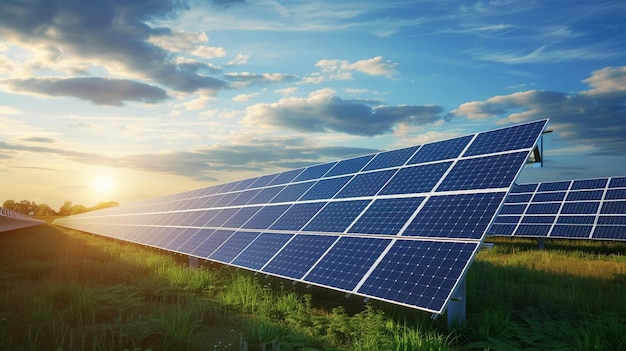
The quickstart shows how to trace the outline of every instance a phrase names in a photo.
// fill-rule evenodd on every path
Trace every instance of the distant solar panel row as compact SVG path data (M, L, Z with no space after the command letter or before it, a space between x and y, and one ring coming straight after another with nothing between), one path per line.
M510 236L573 238L608 240L626 240L626 177L588 179L515 185L489 231L493 235Z
M160 248L298 281L383 300L441 314L456 286L465 273L481 242L490 223L546 125L547 120L535 122L423 145L367 155L214 186L56 220L55 224L127 241Z
M27 216L17 212L13 211L0 207L0 232L8 231L18 229L39 225L44 223L43 221Z

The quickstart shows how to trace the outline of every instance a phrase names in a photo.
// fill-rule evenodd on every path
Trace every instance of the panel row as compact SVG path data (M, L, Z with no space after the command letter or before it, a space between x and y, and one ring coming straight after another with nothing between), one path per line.
M25 215L5 208L0 207L0 232L14 230L39 225L45 223L42 221Z
M539 237L577 238L607 240L626 240L626 177L587 179L516 185L511 191L489 231L493 235Z
M160 248L255 271L362 295L438 313L443 311L455 287L466 271L487 229L548 121L544 120L419 146L363 156L181 193L128 205L57 219L55 224L122 240Z

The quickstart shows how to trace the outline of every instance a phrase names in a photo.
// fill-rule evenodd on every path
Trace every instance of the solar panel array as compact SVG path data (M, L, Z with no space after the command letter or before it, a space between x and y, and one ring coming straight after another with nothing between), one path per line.
M437 313L442 313L478 249L489 225L547 123L542 120L534 122L432 143L372 154L209 187L118 207L57 219L54 224L159 248L254 271Z
M44 223L43 221L27 216L17 212L0 207L0 232L8 231L18 229L39 225Z
M606 240L626 240L626 177L614 177L612 178L584 179L515 185L512 189L489 231L490 234L504 236L571 238Z

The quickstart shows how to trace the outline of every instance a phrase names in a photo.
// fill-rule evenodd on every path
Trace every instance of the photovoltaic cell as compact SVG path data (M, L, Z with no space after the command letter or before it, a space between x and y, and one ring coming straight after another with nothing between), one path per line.
M411 306L423 306L426 310L439 311L453 292L455 285L479 244L475 243L425 241L416 240L408 241L395 241L391 248L375 268L358 290L359 293Z
M500 192L492 193L464 194L454 195L434 196L427 200L424 206L408 226L402 236L415 236L449 238L456 238L479 239L484 233L489 225L505 194Z
M609 188L626 188L626 177L614 177L616 178L611 178L609 185Z
M568 190L570 186L571 181L562 181L558 182L541 183L539 186L538 192L548 191L551 191Z
M307 191L300 199L301 200L329 199L336 195L336 194L353 176L344 176L344 177L325 179L320 180Z
M456 284L464 275L488 228L498 228L516 236L516 228L570 226L598 228L598 235L617 236L612 229L625 215L612 213L620 210L621 192L626 189L617 181L610 182L614 205L601 208L609 212L601 225L582 221L583 216L597 218L593 215L555 213L530 215L526 213L536 189L518 185L516 202L501 207L503 199L525 162L547 120L443 141L383 152L251 178L74 216L60 218L55 222L67 227L168 250L264 273L413 307L442 314ZM570 195L581 203L605 201L606 189L582 189L580 194ZM557 213L564 199L532 205L558 205ZM505 213L492 224L498 207ZM602 200L596 198L598 190L603 192ZM558 191L567 193L569 187Z
M385 170L381 171L377 171L368 173L364 173L354 176L334 198L347 198L354 197L371 196L377 194L381 189L394 174L397 170Z
M342 237L322 258L304 278L305 281L326 286L333 287L346 291L351 291L362 278L383 251L389 244L392 240L349 237Z
M515 234L517 235L524 236L547 236L550 230L551 226L547 225L536 225L538 224L533 225L527 224L529 225L519 225L517 229Z
M538 184L517 184L512 187L510 193L516 194L514 193L525 193L534 192L537 188Z
M404 165L407 161L415 152L419 147L419 146L410 147L401 149L379 153L370 161L364 169L365 171L388 168L393 167Z
M323 202L318 202L316 203L305 203L295 204L276 221L270 228L273 230L291 230L298 231L326 204Z
M326 236L301 234L294 237L261 271L295 279L301 279L306 273L318 260L327 249L337 240L338 236Z
M308 190L316 183L312 180L311 182L297 183L288 185L273 198L270 202L273 203L288 202L297 200Z
M438 188L437 191L467 190L474 189L501 188L508 187L517 175L520 169L519 164L525 161L528 156L528 152L517 152L519 153L506 154L479 158L460 160L452 169Z
M216 230L210 235L197 247L191 252L192 255L204 258L208 258L215 250L229 238L235 233L231 230Z
M308 231L333 232L343 232L356 218L365 208L369 204L370 200L352 200L354 201L331 202L326 205L305 227L303 230Z
M329 163L311 166L307 168L297 176L294 180L296 182L314 179L318 179L322 177L330 169L335 165L335 161L331 163Z
M464 156L469 156L494 153L513 150L531 148L536 143L537 137L541 132L545 126L545 121L532 122L516 128L507 128L486 132L480 133L472 143L469 148L464 154Z
M532 200L532 202L536 203L545 202L556 202L560 201L564 199L566 194L565 192L551 192L547 193L539 193L535 194Z
M242 228L255 229L266 229L270 227L280 216L284 214L291 205L287 204L288 205L283 205L265 206L244 224L243 223Z
M380 191L379 195L407 194L414 193L421 193L430 192L448 169L453 162L444 162L440 163L414 166L401 169L393 176L387 185Z
M462 152L473 137L472 135L423 145L417 152L408 162L408 164L415 164L450 159L457 158L461 152Z
M578 180L574 181L571 188L572 190L587 189L592 189L603 188L607 185L608 179L604 178L605 179L598 179Z
M268 184L269 186L276 185L285 184L289 183L297 177L303 170L304 169L296 169L294 170L287 171L279 174Z
M260 233L256 232L249 232L237 231L230 237L218 248L208 257L212 260L219 261L225 263L229 263L251 243Z
M579 238L587 238L591 235L592 226L574 225L555 225L551 233L550 232L550 237L558 237Z
M367 155L351 159L341 161L335 164L333 168L328 171L323 177L329 177L359 172L373 157L373 155Z
M381 234L386 235L396 235L423 201L424 197L417 197L413 198L403 198L377 199L348 231L352 233Z
M255 270L261 269L285 244L293 235L289 234L263 233L256 238L253 242L232 261L233 264Z

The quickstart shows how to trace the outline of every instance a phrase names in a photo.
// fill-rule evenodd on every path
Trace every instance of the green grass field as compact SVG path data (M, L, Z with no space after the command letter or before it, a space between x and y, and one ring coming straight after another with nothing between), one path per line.
M360 297L345 298L343 294L320 288L307 288L283 280L258 276L246 271L209 263L196 270L188 269L186 257L49 225L0 233L0 350L356 350L626 350L626 245L622 243L579 241L546 241L546 250L538 250L536 242L529 240L493 239L494 249L480 252L467 277L467 328L451 331L446 330L444 317L433 321L426 313L374 301L365 304Z

